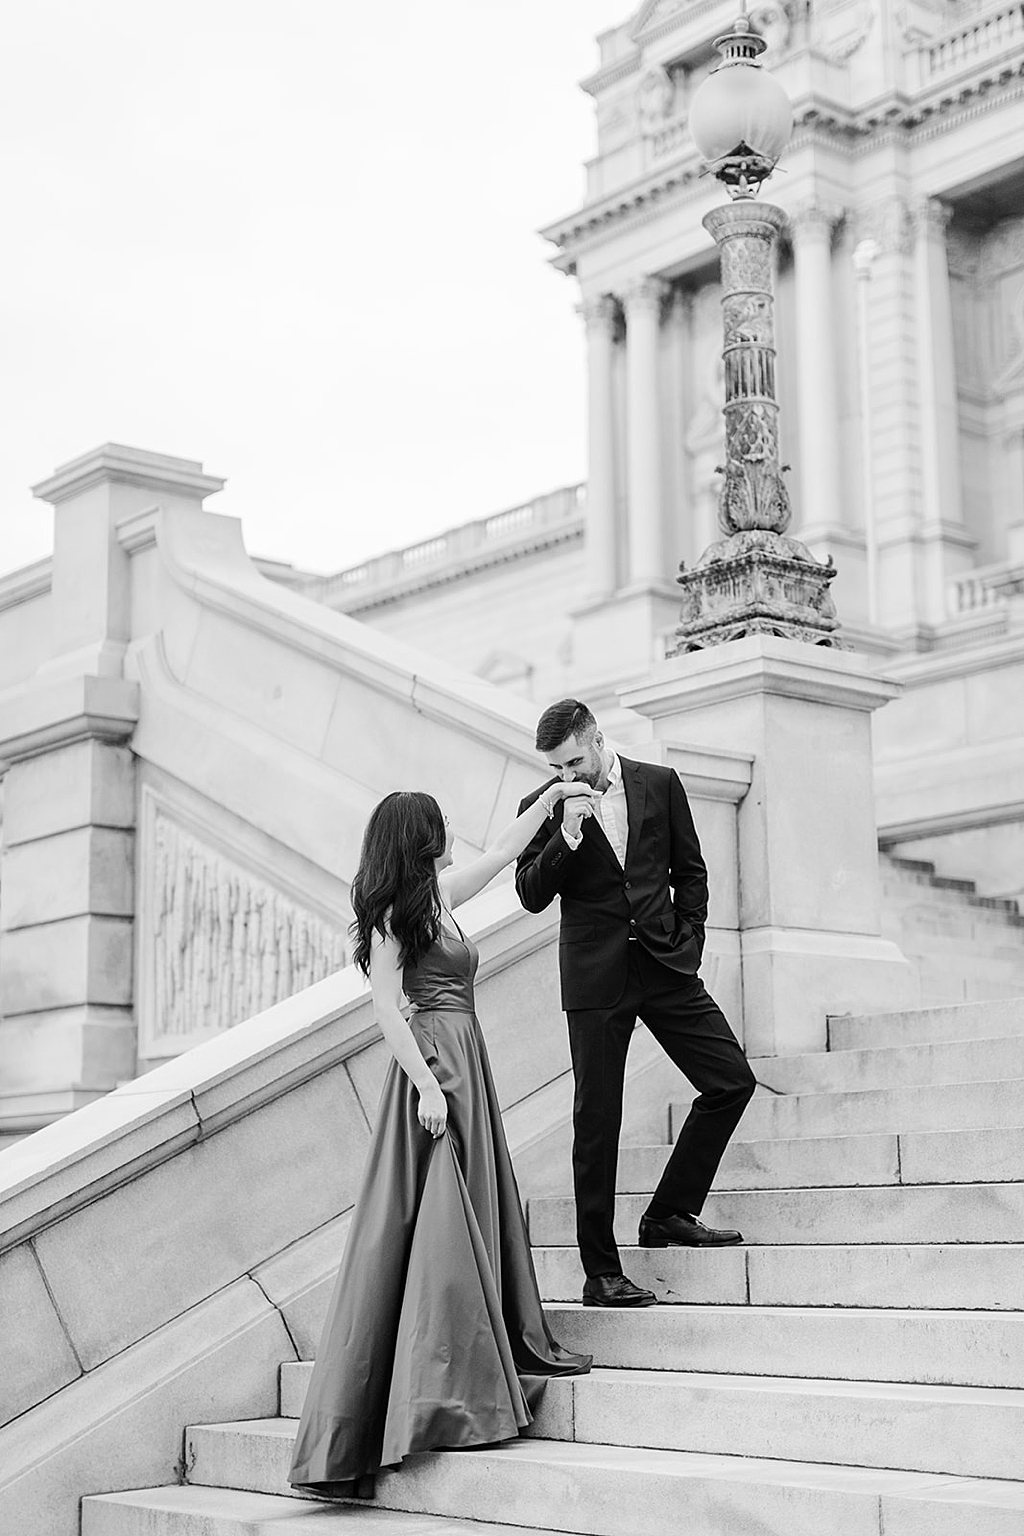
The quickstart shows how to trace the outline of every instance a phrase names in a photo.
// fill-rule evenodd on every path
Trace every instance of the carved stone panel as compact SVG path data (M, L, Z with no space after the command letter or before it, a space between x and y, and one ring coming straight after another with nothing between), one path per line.
M342 967L347 960L342 921L313 909L262 871L247 866L153 797L146 797L140 840L139 966L137 996L140 1059L177 1054L266 1009Z

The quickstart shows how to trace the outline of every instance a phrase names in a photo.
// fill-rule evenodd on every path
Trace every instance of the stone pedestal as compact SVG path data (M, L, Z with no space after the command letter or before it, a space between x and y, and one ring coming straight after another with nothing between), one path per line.
M753 636L697 653L677 656L659 666L648 683L619 692L620 703L650 718L658 739L749 752L754 756L752 787L738 808L740 908L739 912L745 1045L751 1057L825 1049L827 1013L879 1011L914 1005L918 980L896 945L880 937L880 885L871 752L871 712L899 693L899 684L877 676L863 656L766 636Z
M118 535L120 525L152 506L195 508L224 482L205 475L197 463L108 444L59 470L35 491L56 508L52 578L52 653L31 679L0 695L0 767L4 791L0 904L0 1138L29 1133L134 1076L136 1066L133 972L135 777L130 742L138 715L138 685L123 676L123 656L133 633L130 541Z

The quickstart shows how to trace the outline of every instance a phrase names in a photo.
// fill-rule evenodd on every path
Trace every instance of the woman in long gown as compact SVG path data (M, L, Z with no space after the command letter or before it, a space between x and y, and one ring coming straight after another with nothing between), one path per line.
M452 833L435 799L419 791L387 795L370 816L352 889L356 962L370 978L377 1021L394 1057L385 1080L362 1183L300 1422L289 1479L294 1486L326 1496L370 1496L374 1472L417 1451L483 1445L513 1438L530 1423L548 1377L589 1371L590 1357L570 1353L553 1341L541 1307L525 1223L474 1001L477 950L452 917L452 910L477 893L528 844L559 797L591 795L587 785L553 784L478 859L461 871L451 868ZM401 1009L403 991L414 1009L407 1021Z

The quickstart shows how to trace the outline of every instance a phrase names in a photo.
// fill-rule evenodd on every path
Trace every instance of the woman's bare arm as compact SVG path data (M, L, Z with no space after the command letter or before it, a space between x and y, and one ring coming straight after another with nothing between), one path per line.
M443 1092L419 1048L413 1033L400 1008L402 993L402 969L399 944L392 934L382 936L375 934L371 943L370 978L376 1020L387 1044L399 1066L420 1093L419 1120L436 1137L445 1129L447 1106Z

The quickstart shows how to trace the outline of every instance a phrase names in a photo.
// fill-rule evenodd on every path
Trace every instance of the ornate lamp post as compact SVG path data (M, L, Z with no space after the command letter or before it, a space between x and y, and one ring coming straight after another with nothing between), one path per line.
M720 248L724 331L726 455L718 516L725 539L709 546L691 572L681 566L682 610L673 655L753 634L772 634L832 647L840 646L836 610L828 589L836 571L831 560L822 566L801 543L785 534L793 513L779 460L772 288L772 248L787 219L779 207L755 200L762 182L770 176L790 134L793 114L784 90L757 60L767 46L743 15L714 45L723 60L697 90L690 111L690 128L707 170L724 184L732 201L708 214L702 222Z

